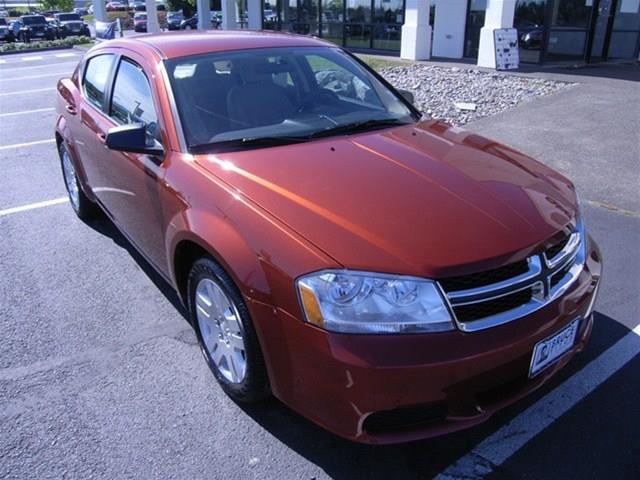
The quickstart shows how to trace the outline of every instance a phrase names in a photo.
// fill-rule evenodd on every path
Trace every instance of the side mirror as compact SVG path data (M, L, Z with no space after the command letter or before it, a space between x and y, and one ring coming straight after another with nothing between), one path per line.
M147 142L147 130L145 125L141 123L135 123L117 127L109 128L106 138L106 144L109 149L121 151L146 154L152 156L161 156L165 153L161 145L154 141L154 145L150 146Z
M413 93L407 90L399 89L398 91L403 98L412 105L414 104L414 97Z

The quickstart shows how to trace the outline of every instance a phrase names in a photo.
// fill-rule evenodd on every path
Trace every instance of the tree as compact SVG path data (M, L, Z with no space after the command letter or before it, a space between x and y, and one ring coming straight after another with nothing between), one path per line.
M58 10L62 12L67 12L72 11L75 5L74 0L41 0L40 4L41 3L43 10L47 11L48 10Z

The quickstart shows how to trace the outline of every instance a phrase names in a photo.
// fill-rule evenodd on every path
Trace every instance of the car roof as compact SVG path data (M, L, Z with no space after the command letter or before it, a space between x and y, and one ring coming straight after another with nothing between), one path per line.
M334 44L312 37L285 33L260 31L240 30L216 30L214 31L195 31L165 32L158 34L148 34L108 41L101 44L102 48L115 47L125 48L137 51L151 49L161 58L168 59L210 53L257 48L335 46Z

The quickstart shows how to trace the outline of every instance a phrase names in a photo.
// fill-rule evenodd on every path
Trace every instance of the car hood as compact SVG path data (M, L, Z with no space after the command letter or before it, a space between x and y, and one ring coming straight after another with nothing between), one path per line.
M573 186L566 178L528 157L496 142L438 121L430 121L419 124L272 148L197 156L196 161L311 242L346 268L438 277L485 269L520 259L545 246L551 237L573 220L577 206Z
M81 20L71 20L67 21L61 21L60 24L65 26L78 25L82 25L85 23Z

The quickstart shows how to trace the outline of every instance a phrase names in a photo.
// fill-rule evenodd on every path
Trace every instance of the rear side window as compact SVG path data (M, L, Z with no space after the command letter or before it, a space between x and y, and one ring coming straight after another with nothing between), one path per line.
M116 76L109 115L119 124L143 123L146 127L148 135L148 140L154 139L159 140L159 133L157 116L148 80L141 67L124 58L120 63Z
M83 80L83 89L87 100L98 108L102 110L104 102L107 83L110 70L114 61L114 55L110 54L105 54L91 58L88 62Z

